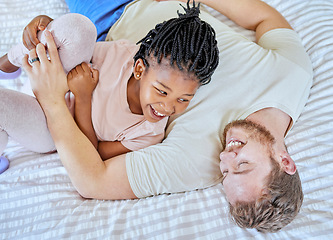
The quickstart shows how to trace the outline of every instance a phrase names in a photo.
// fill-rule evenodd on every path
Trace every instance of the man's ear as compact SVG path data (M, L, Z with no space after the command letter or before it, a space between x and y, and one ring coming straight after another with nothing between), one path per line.
M285 151L280 155L281 161L281 166L284 171L288 174L291 175L295 174L296 170L296 165L292 159L291 158L289 154Z
M146 68L146 67L142 59L140 58L135 62L133 71L134 77L135 79L140 80Z

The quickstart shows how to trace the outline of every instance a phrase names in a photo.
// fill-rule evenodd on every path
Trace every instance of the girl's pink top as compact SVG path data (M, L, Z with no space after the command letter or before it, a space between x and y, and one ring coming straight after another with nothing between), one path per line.
M127 100L127 84L132 74L134 61L133 57L140 47L125 40L109 42L97 42L92 59L93 68L99 69L99 82L94 91L92 101L92 122L98 139L102 141L120 141L127 148L131 150L136 150L161 142L164 137L164 130L168 119L165 118L158 122L152 123L146 120L143 115L133 114L130 110Z

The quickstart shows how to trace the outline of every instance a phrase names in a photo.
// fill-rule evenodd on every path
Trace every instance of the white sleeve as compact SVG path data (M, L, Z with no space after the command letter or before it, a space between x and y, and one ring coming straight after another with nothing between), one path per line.
M266 49L271 49L288 59L292 62L300 66L307 72L312 75L312 64L310 59L304 47L298 34L294 30L283 28L279 28L281 29L276 29L266 32L259 40L257 44Z

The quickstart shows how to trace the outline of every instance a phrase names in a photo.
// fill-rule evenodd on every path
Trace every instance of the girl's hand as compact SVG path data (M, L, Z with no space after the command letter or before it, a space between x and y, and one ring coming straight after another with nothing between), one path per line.
M98 70L94 69L93 69L86 63L81 63L81 64L77 66L68 73L67 78L68 85L70 90L75 96L76 97L86 98L90 99L91 96L98 82L99 78L99 74Z
M36 47L38 43L40 43L37 37L38 32L41 31L45 30L47 26L53 19L45 15L40 15L36 17L24 28L24 29L22 38L24 46L29 50L30 50Z

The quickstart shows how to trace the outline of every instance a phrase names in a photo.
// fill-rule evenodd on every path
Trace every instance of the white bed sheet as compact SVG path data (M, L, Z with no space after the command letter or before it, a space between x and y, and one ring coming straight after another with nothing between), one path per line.
M183 193L159 196L137 200L115 201L88 200L83 198L75 191L57 154L38 154L28 151L12 141L4 153L10 160L10 168L0 176L0 239L304 239L333 239L333 0L264 0L281 11L300 35L313 63L314 73L314 81L308 102L295 126L287 137L287 146L298 167L303 186L304 202L300 213L294 221L278 233L270 234L262 234L254 230L243 230L232 223L228 215L228 208L221 184L207 189ZM25 25L36 15L45 14L54 18L69 11L64 0L0 0L0 54L2 55L14 44L21 40L21 33ZM19 79L8 81L0 80L0 86L21 91L27 78L25 73ZM251 38L252 33L236 26L222 15L212 11L215 16Z

